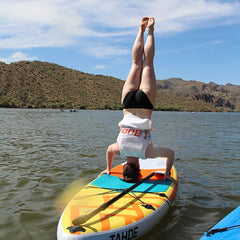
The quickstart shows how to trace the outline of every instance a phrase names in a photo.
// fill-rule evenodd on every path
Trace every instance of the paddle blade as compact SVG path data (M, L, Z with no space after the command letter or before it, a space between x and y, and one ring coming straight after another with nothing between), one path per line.
M83 178L74 181L65 188L59 195L56 199L55 202L55 207L60 214L64 209L70 200L87 184L87 179Z
M73 220L72 222L74 226L79 225L84 223L88 220L88 216L86 215L82 215L74 219Z

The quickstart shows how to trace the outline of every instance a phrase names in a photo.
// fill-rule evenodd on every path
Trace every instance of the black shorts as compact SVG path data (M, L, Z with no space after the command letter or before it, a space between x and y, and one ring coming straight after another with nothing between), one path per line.
M153 106L148 97L142 90L134 90L129 92L128 92L123 101L123 109L132 108L138 108L149 109L153 109Z

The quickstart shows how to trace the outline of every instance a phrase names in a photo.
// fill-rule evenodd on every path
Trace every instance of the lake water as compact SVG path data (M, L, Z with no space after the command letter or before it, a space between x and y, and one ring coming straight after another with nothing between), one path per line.
M68 111L27 109L0 109L0 240L55 240L58 221L60 217L54 206L55 200L67 185L77 179L85 178L92 181L105 167L105 152L108 145L115 141L119 130L117 126L122 117L122 111L89 111L85 110L72 113ZM154 112L152 118L155 124L155 129L152 134L153 140L157 145L172 148L180 160L175 163L179 176L179 189L173 206L164 219L147 235L142 239L151 240L191 240L199 239L203 233L240 204L239 172L240 168L240 113L200 113L170 112ZM114 164L116 165L123 161L122 157L116 157Z

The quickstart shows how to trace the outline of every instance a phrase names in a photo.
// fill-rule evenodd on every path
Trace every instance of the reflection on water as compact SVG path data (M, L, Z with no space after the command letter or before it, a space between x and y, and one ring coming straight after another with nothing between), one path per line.
M21 240L36 239L56 239L56 230L59 216L53 206L56 198L68 184L77 179L86 178L90 181L96 177L105 167L105 152L108 145L115 141L118 131L117 123L121 120L122 112L112 111L78 111L74 113L51 110L17 109L0 109L0 202L1 206L0 215L0 239L6 240L13 239ZM197 113L153 112L153 119L155 126L153 133L153 141L159 145L172 148L181 160L175 163L179 176L180 184L176 200L173 207L161 223L156 226L151 233L143 238L154 240L163 239L167 240L178 239L182 240L199 239L203 232L208 229L233 209L239 205L240 188L238 184L239 180L240 150L240 113ZM118 156L115 160L115 165L125 160Z

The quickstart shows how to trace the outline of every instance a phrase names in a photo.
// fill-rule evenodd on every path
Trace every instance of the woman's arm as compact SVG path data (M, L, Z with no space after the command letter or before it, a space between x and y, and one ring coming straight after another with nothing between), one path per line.
M170 173L172 166L174 162L174 151L168 148L156 147L153 146L153 144L150 144L146 151L146 156L150 158L159 157L166 157L167 159L166 164L166 168L164 176L164 180L170 179L168 180L173 180L173 179L170 175Z
M106 173L109 174L110 174L112 166L113 158L114 160L114 155L120 155L119 146L119 144L117 143L113 143L115 144L111 144L108 148L106 154L106 158L107 168L99 174L99 176Z

